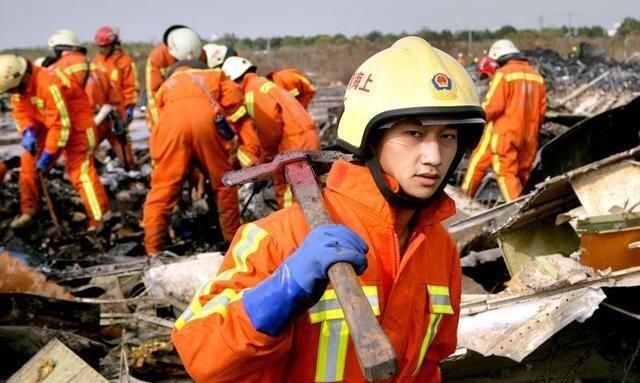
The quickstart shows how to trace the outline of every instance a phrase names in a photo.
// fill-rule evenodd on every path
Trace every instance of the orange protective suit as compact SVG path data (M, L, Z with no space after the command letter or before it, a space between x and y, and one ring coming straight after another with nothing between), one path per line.
M544 78L526 60L510 60L503 66L497 69L489 87L483 107L487 116L487 123L480 142L472 154L462 187L463 192L471 196L475 194L489 166L493 167L502 196L508 202L520 196L524 184L527 180L538 148L538 136L540 127L543 121L546 107L546 96Z
M215 194L220 224L225 238L230 241L240 225L237 191L235 187L225 187L221 182L222 175L226 172L232 170L232 165L229 141L225 141L214 123L214 117L222 112L237 131L247 130L254 135L255 147L259 149L259 143L252 124L246 113L240 88L218 69L204 70L191 69L181 65L159 89L156 99L159 111L158 126L151 132L150 145L151 158L155 165L151 178L151 189L146 199L144 210L145 247L148 254L153 254L162 250L165 244L172 211L180 197L183 183L187 175L190 164L195 164L210 181ZM259 152L253 156L255 162Z
M266 77L279 86L285 89L301 103L305 109L308 109L310 103L316 92L315 88L308 77L302 72L296 69L285 69L278 71L269 73Z
M86 86L90 73L90 66L87 57L84 53L76 51L63 51L59 59L48 68L52 70L59 68L68 76L72 78L82 87Z
M123 107L132 106L136 105L138 101L139 89L139 84L136 66L133 60L121 50L117 49L108 57L99 52L92 61L92 65L101 70L107 73L109 77L119 88L123 98Z
M343 316L331 285L316 306L273 338L254 329L243 306L243 290L251 288L267 278L281 263L295 251L310 231L298 203L241 228L234 239L217 276L198 290L189 307L176 322L172 339L189 374L198 382L365 382ZM440 382L439 362L455 351L461 291L461 270L456 245L440 222L455 213L454 202L444 194L423 211L418 212L416 224L405 251L401 254L393 222L396 213L379 192L368 168L338 160L331 169L323 195L331 218L355 231L369 246L367 270L359 278L379 323L394 347L399 365L398 375L387 382Z
M170 55L167 45L162 43L155 46L150 53L146 64L145 75L147 102L147 121L149 125L149 129L153 130L158 121L158 110L156 104L156 93L167 77L168 72L171 67L176 61L174 57ZM205 63L207 62L206 55L202 50L200 60Z
M105 70L91 63L91 72L85 89L91 105L96 113L104 105L108 104L114 107L120 119L125 120L124 104L124 98L121 92L121 88L109 76ZM106 138L110 145L122 163L126 163L129 169L138 169L132 149L130 140L127 134L125 145L111 130L111 120L107 117L96 127L97 133L97 141L98 145Z
M103 214L109 210L109 201L94 164L93 154L97 143L92 114L87 96L74 79L66 76L59 68L52 71L30 65L32 71L28 78L23 92L12 97L13 115L20 133L26 127L32 127L36 129L37 143L37 152L35 157L25 150L21 158L20 188L21 213L33 215L40 207L40 190L35 169L36 158L45 150L55 155L61 153L65 156L68 178L83 200L91 225L102 220Z
M254 121L262 147L265 161L271 161L274 156L279 153L292 150L319 150L320 142L315 123L306 110L286 91L264 77L260 77L255 73L246 73L242 79L241 86L244 92L244 100L247 111ZM285 184L276 182L274 186L279 206L284 207L292 204L292 194Z

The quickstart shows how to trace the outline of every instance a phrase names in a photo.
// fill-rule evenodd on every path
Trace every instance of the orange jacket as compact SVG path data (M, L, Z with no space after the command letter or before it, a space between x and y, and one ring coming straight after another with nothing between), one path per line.
M107 73L109 77L119 88L122 95L124 107L137 104L139 91L139 84L136 66L133 60L121 50L117 50L108 57L99 52L91 63L97 68Z
M89 76L90 65L85 54L75 51L64 51L56 62L49 67L50 70L54 70L59 67L65 74L76 81L81 87L85 86Z
M121 118L125 119L124 112L124 105L123 96L118 85L109 77L107 73L93 64L91 64L91 71L87 83L85 87L85 91L89 99L90 104L94 111L107 104L114 106Z
M296 69L285 69L278 71L269 73L266 77L281 87L285 89L301 103L305 109L307 109L312 99L316 93L316 90L307 76L302 72Z
M218 275L198 290L189 307L176 322L172 339L187 370L197 382L322 382L326 381L365 382L349 337L341 309L332 308L338 303L330 286L317 305L276 337L270 337L254 329L243 307L242 293L266 278L289 256L297 249L310 230L298 203L240 228L225 257ZM440 222L455 213L454 201L444 195L418 214L415 228L404 253L400 253L397 236L393 225L395 212L380 194L367 167L339 161L332 166L323 195L330 215L335 222L347 225L366 241L369 247L367 270L359 278L381 325L394 347L399 365L399 375L388 382L440 382L439 362L455 350L461 290L461 272L456 245Z
M155 103L156 93L167 77L168 72L171 67L176 61L174 57L170 55L168 47L163 43L155 46L150 53L147 62L145 72L145 77L147 97L147 112L152 129L157 124L158 118L158 111ZM202 50L200 60L206 63L206 55Z
M497 70L491 82L483 107L487 116L487 129L491 129L492 133L504 136L511 135L519 148L529 147L537 151L539 130L543 121L546 107L546 96L544 80L540 73L524 60L511 60Z
M27 126L31 126L47 130L44 150L54 153L66 147L70 135L80 132L84 132L88 129L93 127L93 115L84 90L72 79L66 76L59 68L52 71L32 65L32 71L27 81L25 89L21 94L12 96L12 103L14 107L13 114L17 127L20 132Z
M255 73L247 73L244 77L241 84L244 94L244 101L247 111L254 121L262 146L266 161L270 160L275 154L290 150L302 149L315 150L319 149L319 138L314 121L305 109L286 91L265 78L259 76Z
M261 144L253 124L247 114L247 110L243 105L243 95L238 85L229 79L219 68L207 70L193 69L186 67L181 67L176 70L173 82L180 81L183 89L179 92L168 92L175 84L168 85L159 89L156 96L155 102L161 114L163 109L175 102L185 102L192 98L202 98L204 90L197 83L203 81L201 85L210 92L213 101L221 107L226 119L235 129L237 133L239 146L237 156L243 166L248 167L256 164L261 156ZM197 79L193 77L188 81L181 80L191 74L197 75ZM212 106L210 101L207 97L208 105Z

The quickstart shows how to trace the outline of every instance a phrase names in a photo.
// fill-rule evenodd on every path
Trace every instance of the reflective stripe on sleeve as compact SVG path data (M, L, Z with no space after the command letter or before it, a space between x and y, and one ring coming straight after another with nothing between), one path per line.
M236 122L246 114L247 114L247 110L244 106L240 106L232 115L227 117L229 121L234 122Z
M289 93L294 97L296 97L301 94L300 93L298 89L296 88L292 88L294 89L289 90Z
M51 85L49 89L57 109L58 109L60 115L61 127L60 136L57 144L59 148L63 148L66 144L68 140L71 128L71 124L67 108L59 89L56 85Z
M505 81L509 82L517 80L522 80L531 81L539 83L544 84L544 80L542 76L539 75L534 73L520 72L513 72L515 73L510 73L505 76Z
M272 88L276 87L276 84L270 81L267 81L260 86L259 91L262 93L268 93Z
M254 91L250 91L244 94L244 103L247 112L251 118L255 118L253 117L255 116L254 111L255 96L253 92Z
M484 103L482 104L482 108L485 109L488 104L489 103L503 76L502 72L498 72L491 81L490 87L486 95Z
M245 168L252 164L252 159L246 154L242 148L239 148L236 154L239 161L242 167Z

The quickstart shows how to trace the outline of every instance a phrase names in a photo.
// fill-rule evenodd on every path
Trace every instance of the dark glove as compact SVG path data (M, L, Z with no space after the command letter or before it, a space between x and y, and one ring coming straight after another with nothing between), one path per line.
M35 155L37 148L37 141L36 132L35 128L31 127L25 127L22 132L22 141L21 143L25 150L26 150L33 155Z
M347 262L351 264L358 275L362 274L367 266L366 254L368 250L368 246L359 236L346 226L337 224L331 224L318 227L309 234L298 249L278 267L272 275L245 293L243 299L245 309L252 324L256 330L271 336L277 335L289 323L297 318L316 303L325 291L329 281L327 273L330 266L338 262Z
M46 174L50 168L55 159L54 155L46 151L44 151L39 158L36 164L36 170L44 174Z
M129 124L133 121L134 115L134 110L135 106L134 105L130 105L125 108L125 124Z

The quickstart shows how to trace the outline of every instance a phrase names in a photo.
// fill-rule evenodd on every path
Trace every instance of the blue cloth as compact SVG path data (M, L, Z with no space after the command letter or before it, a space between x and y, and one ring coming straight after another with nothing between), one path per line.
M46 151L44 151L41 155L36 164L36 170L44 174L46 174L48 171L51 165L54 161L56 157L52 154Z
M37 148L37 141L36 132L35 128L31 127L24 127L22 134L22 139L21 143L25 150L26 150L33 155L35 155Z
M330 266L338 262L347 262L351 264L359 276L366 270L367 264L366 254L368 250L366 243L354 232L345 226L337 224L319 226L311 232L296 251L280 265L272 275L245 293L243 299L245 309L252 324L257 331L273 336L279 334L289 323L297 318L316 303L325 291L329 281L327 273Z
M126 107L125 112L125 116L126 120L125 122L127 125L131 123L133 121L134 115L134 108L136 108L132 105L130 105Z

